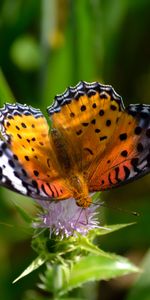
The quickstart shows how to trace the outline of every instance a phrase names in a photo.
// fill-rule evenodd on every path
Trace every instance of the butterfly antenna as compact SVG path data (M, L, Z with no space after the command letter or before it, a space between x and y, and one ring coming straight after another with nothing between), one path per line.
M115 210L129 214L133 215L137 217L141 216L139 215L141 214L135 211L130 211L126 209L118 207L115 207L111 205L111 206L104 203L106 202L101 202L99 203L95 202L95 203L92 204L94 205L101 206L107 208L111 208L109 209Z
M86 224L84 225L88 225L88 220L87 209L84 209L85 217Z

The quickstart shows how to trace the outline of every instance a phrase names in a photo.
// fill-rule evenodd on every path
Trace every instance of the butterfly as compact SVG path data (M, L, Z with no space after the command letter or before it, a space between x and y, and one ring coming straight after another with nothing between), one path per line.
M124 184L137 179L146 174L150 171L150 105L140 104L132 104L125 108L122 99L114 90L111 86L101 84L97 82L89 83L81 81L74 87L70 87L62 94L56 96L53 103L47 110L51 120L51 126L50 130L46 120L41 111L25 104L5 104L0 111L0 127L1 131L0 148L0 185L22 194L29 196L36 199L51 200L57 201L72 198L76 199L76 204L84 208L89 207L92 201L90 194L97 191L101 191L120 186Z

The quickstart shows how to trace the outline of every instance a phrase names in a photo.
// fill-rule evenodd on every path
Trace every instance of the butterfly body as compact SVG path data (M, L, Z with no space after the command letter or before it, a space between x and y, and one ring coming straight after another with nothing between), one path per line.
M0 184L13 190L37 199L50 200L52 199L57 201L72 198L76 200L77 205L85 208L89 206L92 200L89 194L97 191L110 189L139 178L144 175L150 172L150 105L138 104L134 105L130 105L125 109L124 105L121 98L114 90L111 86L105 85L96 82L92 83L80 82L77 86L68 88L63 94L55 97L55 101L48 109L48 113L51 119L52 123L50 131L46 120L40 110L31 107L26 105L16 104L6 104L0 111L0 121L2 138L0 141Z
M69 148L67 141L63 135L58 129L52 127L51 131L52 145L53 143L54 152L56 156L57 164L59 171L58 171L61 177L64 178L69 191L70 191L70 196L75 199L78 206L87 207L91 204L92 200L89 196L88 186L87 185L86 178L83 174L78 165L78 161L74 161L74 148L70 146Z

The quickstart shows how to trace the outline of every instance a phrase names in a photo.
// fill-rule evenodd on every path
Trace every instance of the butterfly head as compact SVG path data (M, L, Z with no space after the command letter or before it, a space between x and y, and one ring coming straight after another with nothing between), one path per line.
M93 200L89 197L89 193L87 184L82 173L78 173L74 172L75 173L71 173L69 177L68 175L68 186L70 189L72 193L72 197L75 199L77 205L81 207L85 208L89 207L92 201Z
M86 208L87 208L91 205L92 201L91 197L87 196L88 197L81 196L81 197L77 199L76 197L75 201L76 199L76 203L79 207Z

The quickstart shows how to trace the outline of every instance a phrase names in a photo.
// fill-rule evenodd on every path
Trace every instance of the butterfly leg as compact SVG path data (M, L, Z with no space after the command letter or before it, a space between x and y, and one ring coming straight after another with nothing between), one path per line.
M83 225L88 225L88 216L87 209L82 207L81 208L81 209L78 217L76 221L75 226L78 222L81 223Z

